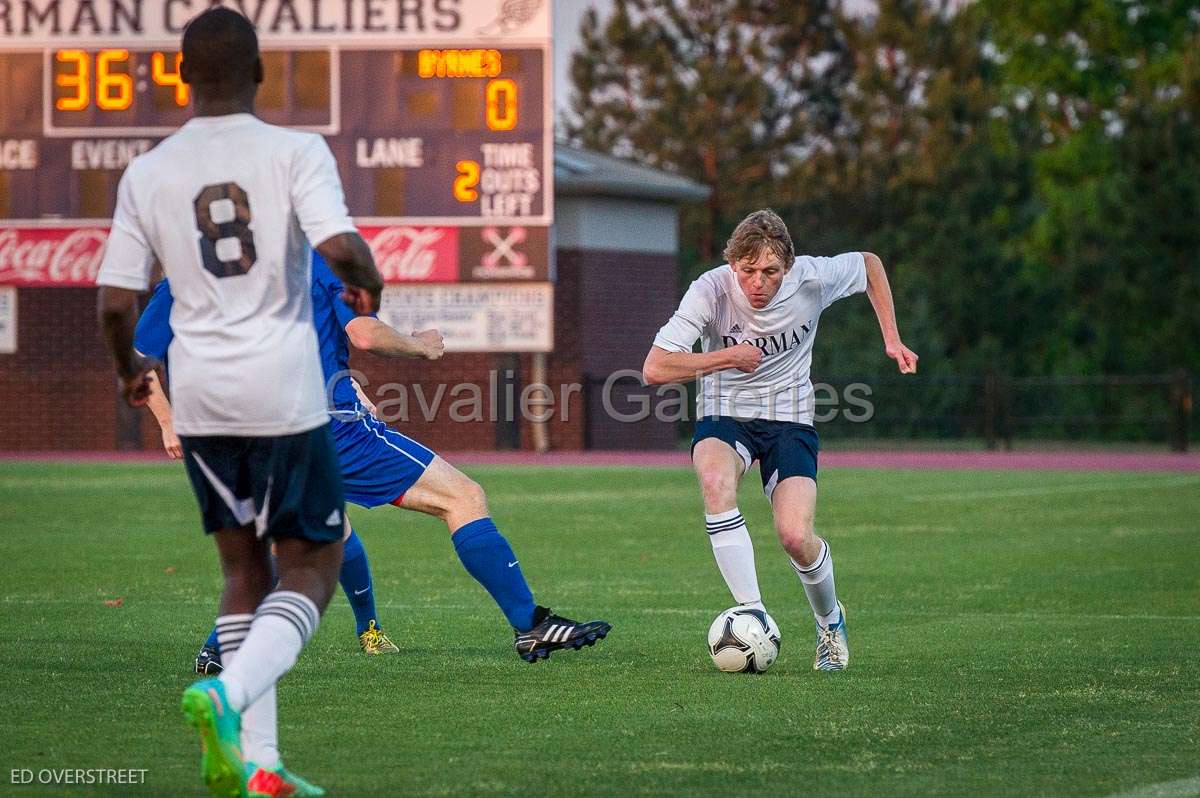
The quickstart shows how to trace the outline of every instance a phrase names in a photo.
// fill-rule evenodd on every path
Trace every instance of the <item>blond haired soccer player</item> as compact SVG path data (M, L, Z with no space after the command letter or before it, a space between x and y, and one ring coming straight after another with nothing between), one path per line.
M692 457L705 508L707 530L719 570L738 604L763 611L750 535L736 502L739 478L758 460L764 489L772 507L776 531L807 596L816 620L815 670L844 670L849 660L845 611L836 597L832 556L827 542L814 533L818 440L813 424L813 392L810 377L812 351L821 312L838 300L866 290L878 318L886 353L905 375L916 372L918 356L900 341L889 283L881 260L870 252L851 252L831 257L796 256L791 237L777 213L762 209L745 218L731 235L724 253L727 263L702 274L689 288L674 315L659 331L644 364L643 377L647 385L700 379ZM703 352L691 351L700 338Z

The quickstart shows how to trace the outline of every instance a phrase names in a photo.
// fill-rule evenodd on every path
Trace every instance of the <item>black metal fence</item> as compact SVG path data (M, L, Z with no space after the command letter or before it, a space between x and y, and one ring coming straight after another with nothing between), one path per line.
M826 421L825 435L846 438L919 438L980 439L988 449L1011 448L1015 440L1043 440L1164 444L1176 451L1187 451L1199 432L1193 398L1200 389L1200 381L1183 372L1172 375L1015 377L995 374L983 376L894 376L870 378L855 381L829 380L835 388L857 382L869 387L874 414L868 423L857 423L840 413Z
M1186 451L1200 440L1194 397L1200 392L1200 380L1183 371L1172 375L1016 377L996 374L979 376L897 375L852 378L815 376L817 418L823 438L831 440L946 441L995 449L1012 447L1015 442L1049 441L1164 445L1175 451ZM609 391L619 395L622 408L638 396L654 396L655 388L640 387L629 376ZM599 412L606 380L590 378L585 386L587 406ZM690 435L694 404L689 402L687 417L680 422L680 435Z

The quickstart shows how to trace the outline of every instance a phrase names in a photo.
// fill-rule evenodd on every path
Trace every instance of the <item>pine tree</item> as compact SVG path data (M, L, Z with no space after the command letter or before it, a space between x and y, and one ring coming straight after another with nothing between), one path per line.
M628 157L698 180L713 191L703 208L686 210L682 229L685 246L694 241L693 255L707 268L719 257L726 235L745 213L773 202L789 163L816 145L837 120L836 86L848 76L850 66L840 34L836 4L827 0L802 3L777 3L764 0L619 0L603 26L592 10L582 25L582 46L573 59L573 117L564 121L569 139L583 146Z

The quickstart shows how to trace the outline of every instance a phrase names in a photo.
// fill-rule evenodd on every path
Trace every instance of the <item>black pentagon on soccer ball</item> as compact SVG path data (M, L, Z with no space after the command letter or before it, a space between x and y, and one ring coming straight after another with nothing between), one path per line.
M711 653L715 654L728 648L732 648L742 651L749 651L750 647L735 636L732 631L733 616L725 620L721 636L716 643L711 646Z

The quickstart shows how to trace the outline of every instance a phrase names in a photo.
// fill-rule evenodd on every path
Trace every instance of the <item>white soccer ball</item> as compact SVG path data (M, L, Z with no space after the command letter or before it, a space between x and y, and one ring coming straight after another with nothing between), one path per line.
M763 610L747 608L739 606L724 611L714 620L708 632L708 649L714 663L721 671L762 673L772 665L778 656L780 643L780 631L774 620Z

